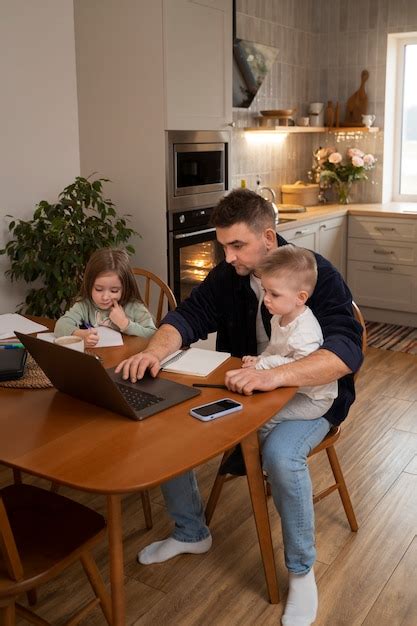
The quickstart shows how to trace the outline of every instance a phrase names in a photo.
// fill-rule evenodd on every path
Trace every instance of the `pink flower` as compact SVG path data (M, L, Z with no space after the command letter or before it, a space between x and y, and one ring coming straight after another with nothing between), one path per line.
M342 156L341 154L337 152L334 152L328 156L328 161L333 164L337 164L341 162L342 160Z
M363 167L364 165L364 159L359 156L353 156L352 159L352 165L356 167Z
M369 167L373 166L374 165L376 161L375 157L371 154L365 154L363 158L364 164Z
M361 157L363 157L365 153L359 149L357 148L349 148L347 151L347 156L351 158L356 156Z

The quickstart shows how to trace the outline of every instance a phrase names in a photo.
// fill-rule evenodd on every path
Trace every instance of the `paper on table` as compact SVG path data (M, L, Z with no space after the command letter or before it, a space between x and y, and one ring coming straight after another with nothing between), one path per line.
M207 376L232 355L227 353L196 348L189 348L191 349L176 352L171 355L161 363L167 363L162 366L163 371L174 373L188 374L198 376Z
M120 332L104 326L100 326L95 328L97 331L99 336L99 340L95 347L102 348L100 347L105 347L122 346L124 341Z
M16 331L28 334L43 330L47 330L47 327L41 324L32 321L19 314L11 314L0 314L0 339L6 339L15 337L14 331Z
M45 333L39 333L37 334L37 338L48 342L53 343L54 342L56 337L54 333L52 332L49 332Z

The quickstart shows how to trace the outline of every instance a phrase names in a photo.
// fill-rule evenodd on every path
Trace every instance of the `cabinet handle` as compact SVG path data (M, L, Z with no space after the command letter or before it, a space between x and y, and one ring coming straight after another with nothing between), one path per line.
M326 229L327 228L326 224L321 224L320 226L320 230Z
M375 228L380 231L384 231L393 232L397 229L394 227L388 227L376 226Z
M307 234L312 231L308 230L310 229L305 229L303 230L299 230L295 232L295 235L300 235Z
M372 266L374 270L383 271L391 271L395 268L392 266L387 265L383 265L377 266L374 265Z
M395 253L392 251L380 249L375 249L372 251L376 254L385 255L391 255Z
M232 128L235 128L236 126L236 122L232 121L234 122L231 122L227 123L227 127L228 126Z

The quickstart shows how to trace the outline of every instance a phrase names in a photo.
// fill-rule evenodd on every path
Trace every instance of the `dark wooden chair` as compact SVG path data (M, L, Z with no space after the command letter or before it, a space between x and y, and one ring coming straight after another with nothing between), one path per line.
M322 442L311 451L309 458L311 458L325 449L335 481L335 482L325 489L318 493L313 495L313 502L315 503L321 500L337 490L340 496L351 530L355 533L358 529L358 525L351 501L349 493L337 455L335 445L341 434L341 427L333 426ZM238 476L220 473L222 467L229 457L233 450L229 450L224 454L208 500L205 513L207 524L210 524L213 515L223 487L224 483L239 477ZM366 328L364 319L357 305L353 302L352 304L355 317L360 323L363 329L362 340L362 353L366 353L367 345ZM267 482L266 487L267 494L270 495L270 489Z
M159 277L150 271L142 268L132 268L133 273L137 278L140 293L144 303L153 315L155 321L155 325L159 327L161 320L165 313L176 308L177 304L175 296L169 286ZM146 528L151 529L153 525L150 497L148 491L144 491L140 493L144 513Z
M62 571L76 562L80 561L96 596L76 612L65 624L76 624L98 605L100 605L107 623L112 624L110 599L99 571L91 554L91 549L105 538L106 526L104 518L96 512L61 495L28 484L16 483L0 489L0 623L4 626L14 626L17 615L38 626L48 626L49 622L38 616L30 609L17 602L18 596L26 593L32 606L36 601L36 588L59 575Z

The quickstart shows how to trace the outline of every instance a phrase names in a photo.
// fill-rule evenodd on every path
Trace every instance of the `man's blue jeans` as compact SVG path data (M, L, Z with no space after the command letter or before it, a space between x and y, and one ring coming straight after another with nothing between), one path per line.
M320 443L330 429L330 424L324 417L313 420L295 420L280 422L271 432L265 442L262 453L264 469L267 473L275 505L281 518L286 564L289 571L296 574L306 574L312 567L316 558L314 523L314 511L312 499L312 488L307 461L308 455L313 448ZM179 541L188 542L198 542L209 536L210 532L205 522L203 504L199 492L194 472L189 472L162 485L162 490L169 513L176 523L172 536Z

